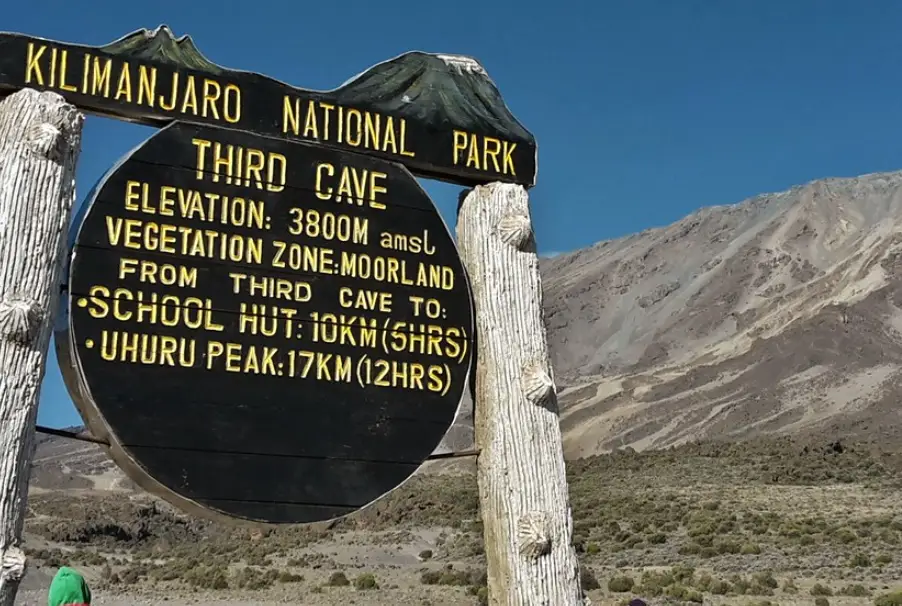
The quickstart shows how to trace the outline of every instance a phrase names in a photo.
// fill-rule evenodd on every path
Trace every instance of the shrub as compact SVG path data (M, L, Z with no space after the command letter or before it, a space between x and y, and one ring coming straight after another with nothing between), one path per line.
M830 588L819 583L816 583L810 590L810 594L813 596L833 596L832 591Z
M600 584L592 570L585 566L580 566L580 576L581 586L584 591L590 591L600 588Z
M665 588L675 583L676 579L672 571L662 571L660 572L647 570L642 574L641 581L641 592L650 597L655 597L659 596L663 593Z
M884 565L887 564L892 563L893 559L892 555L885 553L879 555L875 558L875 562L880 565Z
M597 543L593 542L589 542L585 548L585 552L589 555L595 555L601 552L601 548Z
M432 559L433 555L433 554L432 550L427 549L422 551L421 551L418 556L420 560L424 561Z
M860 584L846 586L840 589L838 593L840 595L852 597L866 597L870 596L870 592L867 588Z
M355 579L354 584L355 589L360 590L369 590L378 589L378 585L374 575L370 573L365 573L360 575Z
M871 563L869 556L866 554L859 552L852 556L849 562L849 566L857 568L863 568L870 567Z
M716 580L712 582L709 588L709 592L714 595L726 595L732 591L732 586L728 582L721 580Z
M902 591L896 591L894 592L882 595L874 599L874 606L902 606Z
M621 593L629 592L633 587L635 583L631 577L627 576L617 576L610 578L607 585L610 592Z
M756 572L752 576L753 583L769 589L776 589L778 586L778 582L771 571Z
M815 599L815 606L830 606L829 600L825 597L821 596Z
M761 554L761 549L759 545L754 543L747 543L742 545L740 553L743 555L757 555Z
M286 571L282 570L284 571L279 572L278 579L279 583L295 583L303 581L303 576Z
M327 581L327 585L335 587L346 586L351 585L348 579L344 573L340 571L332 573Z
M245 567L236 574L234 580L234 585L238 588L253 590L264 589L271 586L273 581L278 577L278 572L274 571L265 573L253 568ZM199 569L195 568L192 572Z
M437 585L443 574L439 571L433 570L426 570L421 573L420 583L424 585Z
M454 570L449 568L441 573L438 582L439 585L448 586L466 586L470 584L469 574L465 571Z
M200 566L189 569L183 576L183 579L190 585L203 589L210 589L214 590L225 589L229 587L227 572L222 568L215 566Z
M741 552L741 546L738 542L730 540L723 540L719 541L715 544L715 548L718 554L737 554Z

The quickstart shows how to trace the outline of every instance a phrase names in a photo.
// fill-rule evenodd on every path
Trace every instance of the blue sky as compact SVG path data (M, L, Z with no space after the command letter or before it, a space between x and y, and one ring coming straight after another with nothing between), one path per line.
M331 89L371 65L410 49L471 55L479 59L500 88L514 114L538 137L540 174L531 199L540 249L547 255L672 222L702 206L737 202L747 197L828 176L848 176L902 168L902 39L898 34L902 4L896 1L772 0L713 2L709 0L509 1L460 0L450 3L391 0L345 0L341 2L158 0L150 2L48 0L5 3L0 29L73 42L102 45L139 28L168 23L177 35L188 33L212 61L229 67L258 71L304 88ZM96 180L122 155L150 134L147 128L91 117L86 127L78 177L79 202ZM39 420L53 427L79 423L53 357L48 365ZM427 188L453 229L457 187L427 182Z

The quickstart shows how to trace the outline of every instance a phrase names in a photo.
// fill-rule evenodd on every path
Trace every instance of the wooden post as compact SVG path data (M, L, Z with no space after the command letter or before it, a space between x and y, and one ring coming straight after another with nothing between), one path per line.
M75 194L74 175L80 149L83 115L58 94L24 89L0 101L0 606L13 606L19 582L25 571L25 559L21 546L40 390L59 293L67 230Z
M477 340L474 400L476 443L480 451L477 474L485 539L490 604L566 606L584 605L577 558L572 543L572 524L554 382L543 319L541 282L526 189L518 185L494 183L465 192L459 208L457 232L460 251L472 284L476 312Z

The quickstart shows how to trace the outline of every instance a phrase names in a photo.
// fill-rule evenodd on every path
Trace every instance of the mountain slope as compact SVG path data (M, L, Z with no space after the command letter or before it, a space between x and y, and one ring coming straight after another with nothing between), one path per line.
M549 260L543 265L546 311L555 367L560 377L566 452L571 458L619 447L659 448L702 439L736 439L768 434L825 432L898 441L902 435L896 406L902 361L902 172L818 181L782 193L759 196L736 205L705 208L668 227L650 230Z

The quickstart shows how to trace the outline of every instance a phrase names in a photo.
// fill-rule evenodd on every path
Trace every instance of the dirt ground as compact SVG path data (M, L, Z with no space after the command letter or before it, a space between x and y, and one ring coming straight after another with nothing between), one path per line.
M902 590L902 458L856 449L779 443L759 446L690 446L670 451L620 454L571 462L568 470L576 545L585 589L594 605L619 606L635 596L657 604L745 606L902 606L902 592L888 600L879 597ZM329 529L290 528L264 533L202 523L133 495L40 491L30 496L25 545L31 564L16 604L44 606L48 584L57 566L67 564L83 571L99 604L115 606L151 604L227 606L285 604L308 606L478 606L485 603L485 560L474 479L468 474L421 477L374 509Z

